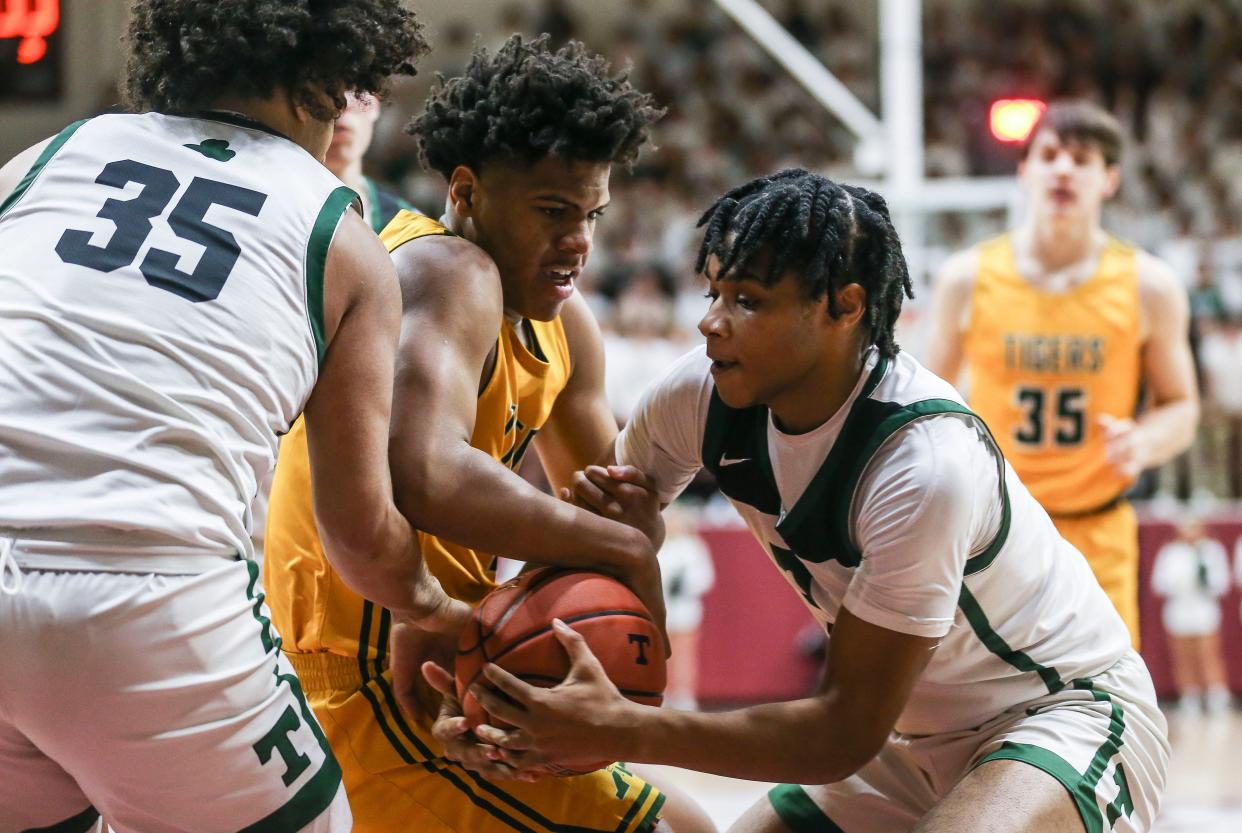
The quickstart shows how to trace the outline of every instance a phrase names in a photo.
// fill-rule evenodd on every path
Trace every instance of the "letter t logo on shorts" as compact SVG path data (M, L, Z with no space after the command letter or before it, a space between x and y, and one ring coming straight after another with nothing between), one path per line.
M287 706L274 727L265 734L253 747L261 764L266 765L271 759L274 750L278 752L287 769L282 778L285 787L291 785L311 764L310 757L297 751L289 735L301 727L301 722L292 706Z

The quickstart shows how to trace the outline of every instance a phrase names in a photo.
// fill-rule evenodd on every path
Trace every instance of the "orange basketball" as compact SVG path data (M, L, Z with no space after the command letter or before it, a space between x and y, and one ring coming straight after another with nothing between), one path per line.
M466 717L473 727L485 722L503 728L506 724L490 717L468 689L481 680L484 665L492 662L533 686L552 687L561 682L569 671L569 657L557 638L550 622L557 617L582 635L621 694L636 702L656 706L661 704L666 683L665 653L659 630L643 604L624 584L609 576L595 571L542 568L525 573L495 589L481 602L459 641L455 668L457 691ZM550 773L569 775L592 771L611 763L606 761L572 770L548 766Z

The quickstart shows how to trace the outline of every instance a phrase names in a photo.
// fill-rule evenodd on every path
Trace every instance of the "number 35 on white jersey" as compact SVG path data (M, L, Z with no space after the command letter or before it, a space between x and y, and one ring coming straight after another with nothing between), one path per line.
M253 122L217 113L189 117L152 114L103 116L70 125L54 139L13 193L0 196L0 473L0 533L22 539L27 552L44 552L55 564L86 556L105 569L134 569L134 560L197 571L219 557L250 556L248 507L274 458L277 440L300 412L313 386L323 351L323 268L332 235L355 196L301 147Z

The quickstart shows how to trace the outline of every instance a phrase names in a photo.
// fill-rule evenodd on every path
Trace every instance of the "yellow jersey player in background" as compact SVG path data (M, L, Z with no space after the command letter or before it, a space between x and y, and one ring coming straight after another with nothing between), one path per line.
M1101 208L1120 186L1121 130L1113 116L1085 102L1053 103L1032 130L1019 165L1019 179L1027 197L1029 216L1021 227L948 258L937 277L927 367L945 379L956 380L965 361L970 407L987 421L1011 464L1066 538L1084 554L1138 643L1138 544L1136 515L1124 496L1141 470L1163 464L1192 443L1200 407L1188 337L1188 302L1184 286L1167 264L1101 228ZM1141 388L1148 397L1139 413Z
M442 589L440 603L415 611L389 610L348 590L325 559L316 530L304 429L299 423L284 439L271 498L266 547L266 582L275 623L343 769L357 832L506 833L510 831L635 833L657 827L665 795L618 765L586 775L525 783L467 742L462 721L436 738L430 728L440 709L439 697L419 676L420 663L430 657L450 658L471 607L495 586L492 555L605 570L627 582L663 621L656 542L646 534L543 494L513 471L533 444L554 486L569 487L572 473L597 459L617 431L604 394L602 337L574 284L591 251L595 224L608 207L610 167L632 163L661 109L578 43L553 54L544 37L528 43L515 35L494 56L479 50L463 75L442 83L410 126L425 162L448 180L447 212L440 221L401 211L382 233L401 278L403 316L394 390L390 461L397 506L418 530L422 563ZM446 746L454 759L474 764L472 772L446 757Z

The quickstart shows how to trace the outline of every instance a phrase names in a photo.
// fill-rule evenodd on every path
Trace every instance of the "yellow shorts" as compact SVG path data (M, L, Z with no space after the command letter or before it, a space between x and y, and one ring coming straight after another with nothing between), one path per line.
M1137 649L1139 644L1138 576L1139 570L1138 526L1136 513L1129 502L1121 501L1114 507L1098 513L1079 517L1051 517L1061 535L1083 553L1096 577L1120 614L1130 632L1133 646Z
M619 764L586 775L544 779L534 784L515 781L492 782L443 758L441 745L431 735L433 693L428 688L422 699L428 704L427 713L411 718L398 710L387 668L377 675L373 663L329 653L288 655L339 762L353 815L355 833L515 833L644 833L654 828L665 796Z

